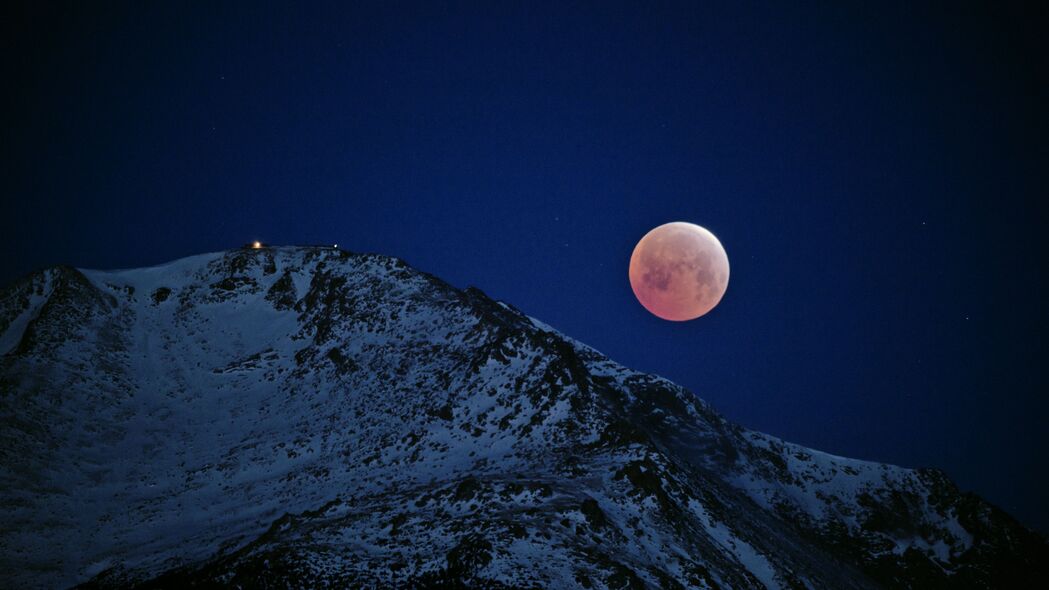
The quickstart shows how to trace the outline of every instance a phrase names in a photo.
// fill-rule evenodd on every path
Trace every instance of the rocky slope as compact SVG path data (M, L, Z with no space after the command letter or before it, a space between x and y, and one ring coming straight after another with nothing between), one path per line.
M662 378L635 372L474 289L458 290L395 259L324 248L269 248L200 255L152 268L107 272L58 267L29 276L0 294L0 587L238 587L739 588L1015 587L1043 578L1049 558L1045 541L987 503L958 489L941 473L835 457L733 425L690 393Z

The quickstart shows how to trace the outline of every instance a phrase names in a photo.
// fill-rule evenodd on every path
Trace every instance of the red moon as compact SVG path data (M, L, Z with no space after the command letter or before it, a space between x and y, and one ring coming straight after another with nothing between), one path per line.
M686 321L705 315L719 303L727 288L729 276L729 262L724 248L713 233L697 225L684 222L672 222L657 227L646 234L636 245L630 260L629 278L635 296L648 311L665 320Z

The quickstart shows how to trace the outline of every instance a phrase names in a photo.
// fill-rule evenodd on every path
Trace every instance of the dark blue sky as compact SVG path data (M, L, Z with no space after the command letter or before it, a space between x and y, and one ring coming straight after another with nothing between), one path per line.
M3 201L0 210L1 283L41 266L62 263L101 268L145 265L259 239L276 244L337 242L348 250L390 253L462 287L474 285L637 369L660 373L686 386L741 424L834 453L911 466L934 466L1043 531L1049 529L1046 417L1046 260L1047 132L1046 49L1037 15L997 4L947 13L911 4L788 8L779 3L722 6L498 3L428 3L263 7L259 4L15 10L4 18ZM675 325L648 315L632 297L626 267L634 243L650 228L673 219L699 223L719 235L733 264L729 291L717 310L696 322Z

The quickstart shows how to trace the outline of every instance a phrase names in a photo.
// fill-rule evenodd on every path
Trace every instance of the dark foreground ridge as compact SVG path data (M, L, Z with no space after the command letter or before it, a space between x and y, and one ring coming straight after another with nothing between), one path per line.
M731 424L689 392L662 378L635 372L474 289L459 290L387 256L353 254L330 247L286 248L262 247L196 256L153 268L106 272L59 267L31 275L0 294L0 519L0 586L21 588L342 587L387 588L1027 588L1046 579L1049 554L1045 540L978 497L959 491L942 473L835 457Z

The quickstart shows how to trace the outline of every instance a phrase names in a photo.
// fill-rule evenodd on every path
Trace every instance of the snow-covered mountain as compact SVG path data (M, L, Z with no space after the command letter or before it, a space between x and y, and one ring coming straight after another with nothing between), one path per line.
M108 272L57 267L29 276L0 294L0 586L18 588L74 586L168 588L221 585L245 587L732 588L1020 587L1045 575L1049 556L1045 540L988 503L960 491L940 472L847 459L802 447L730 423L689 392L664 379L631 370L475 289L458 290L393 258L322 248L263 248L201 255L150 268Z

